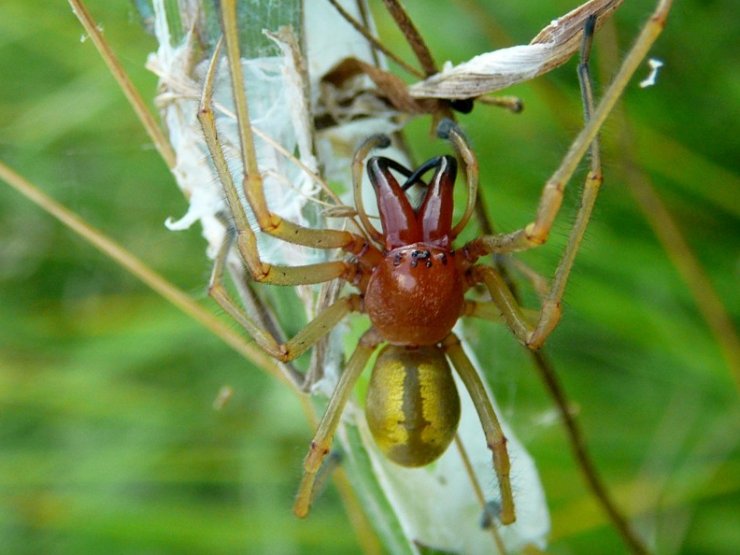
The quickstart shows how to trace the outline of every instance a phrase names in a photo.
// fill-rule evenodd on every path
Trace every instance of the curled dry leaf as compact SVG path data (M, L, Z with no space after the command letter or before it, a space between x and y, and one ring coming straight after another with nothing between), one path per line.
M462 99L473 98L505 88L514 84L528 80L547 72L563 64L579 49L586 19L592 15L597 15L596 27L598 28L621 4L623 0L590 0L562 17L553 21L538 34L529 44L501 49L479 55L466 62L456 65L411 86L408 91L411 97L419 99L425 98Z

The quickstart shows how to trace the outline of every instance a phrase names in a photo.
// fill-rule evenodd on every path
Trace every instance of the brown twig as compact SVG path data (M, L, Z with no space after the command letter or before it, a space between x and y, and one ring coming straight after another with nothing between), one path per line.
M397 24L420 63L427 77L437 73L437 67L432 55L423 38L413 23L413 22L401 4L396 0L383 0L385 6Z
M397 55L382 44L376 37L371 34L365 25L358 21L350 14L335 0L328 0L342 17L346 21L365 38L372 47L378 51L382 52L386 57L390 59L410 74L420 78L424 77L423 73L403 60Z

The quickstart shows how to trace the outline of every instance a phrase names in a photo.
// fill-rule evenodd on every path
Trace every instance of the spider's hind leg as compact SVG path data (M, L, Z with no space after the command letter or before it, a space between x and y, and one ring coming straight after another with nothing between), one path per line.
M488 446L493 456L493 464L497 477L501 499L501 508L500 519L503 524L511 524L516 520L510 477L510 463L508 451L506 445L507 441L490 399L481 379L468 357L465 353L457 336L451 333L442 343L442 347L464 384L472 400L480 419Z
M300 517L306 517L309 511L311 503L314 497L316 480L324 459L329 453L334 435L339 425L343 411L351 395L353 387L366 365L376 347L382 341L372 327L360 339L353 353L347 363L327 407L311 443L309 451L304 460L304 474L296 498L293 509L295 514Z

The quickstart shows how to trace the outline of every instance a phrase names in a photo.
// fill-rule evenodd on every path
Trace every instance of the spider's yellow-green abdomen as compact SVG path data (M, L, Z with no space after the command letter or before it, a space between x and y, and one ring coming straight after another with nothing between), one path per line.
M387 457L398 464L409 467L423 466L435 460L445 451L455 434L460 416L460 403L449 365L443 352L435 346L412 348L388 345L380 353L373 369L366 401L366 415L368 424L377 444Z

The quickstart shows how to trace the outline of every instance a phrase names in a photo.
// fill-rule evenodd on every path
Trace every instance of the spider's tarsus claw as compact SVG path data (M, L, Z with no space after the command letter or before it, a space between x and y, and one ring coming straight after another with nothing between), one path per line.
M366 139L357 150L355 154L355 163L363 159L374 149L378 148L382 149L391 146L391 140L389 136L382 133L371 135Z
M584 35L588 37L593 35L595 31L595 27L597 19L597 14L591 14L586 20L584 26Z
M374 144L375 142L375 147L381 149L389 147L391 144L391 140L389 136L385 134L377 134L373 139Z
M439 122L437 129L437 135L439 138L447 140L453 128L457 128L456 123L452 120L448 118L444 118Z

